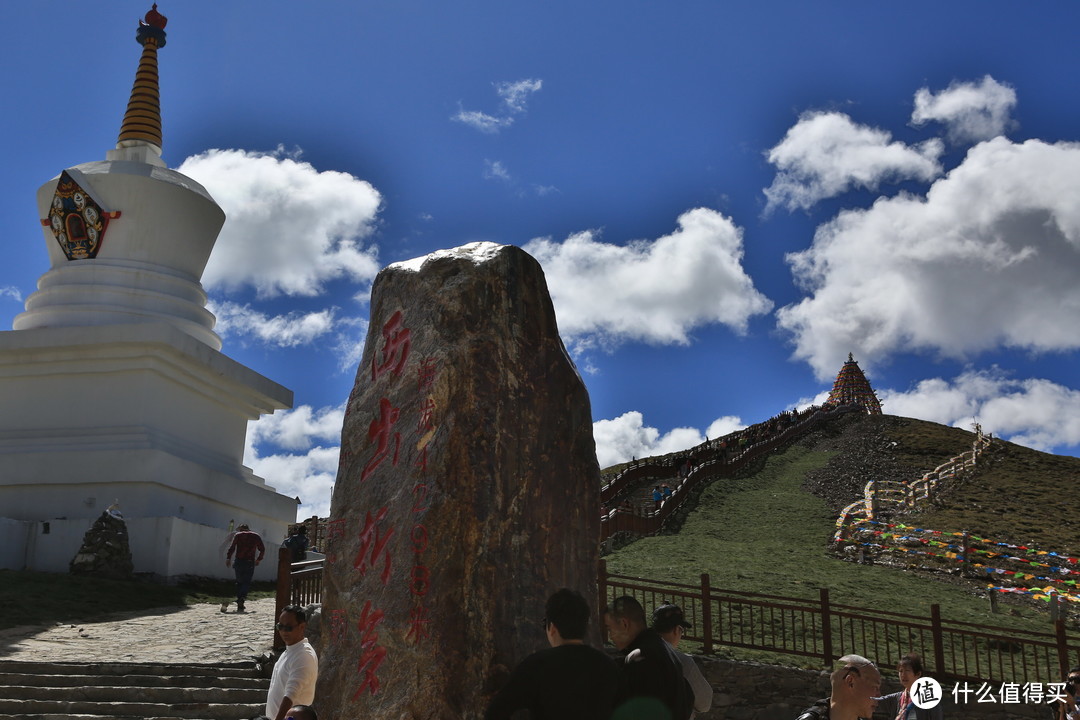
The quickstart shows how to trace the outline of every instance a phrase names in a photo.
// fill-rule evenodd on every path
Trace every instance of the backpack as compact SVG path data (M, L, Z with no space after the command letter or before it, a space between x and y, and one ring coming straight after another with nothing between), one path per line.
M795 720L828 720L829 714L830 700L826 698L816 702L810 707L804 710Z

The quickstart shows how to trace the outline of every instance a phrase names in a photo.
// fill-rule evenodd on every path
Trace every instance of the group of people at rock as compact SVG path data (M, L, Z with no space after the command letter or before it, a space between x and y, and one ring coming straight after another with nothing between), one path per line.
M603 610L603 623L616 652L608 653L585 642L591 612L582 594L563 588L548 598L541 626L549 646L523 659L490 701L484 720L508 720L524 709L532 720L688 720L711 709L714 690L691 657L677 650L685 632L692 627L679 606L666 602L655 609L648 624L642 603L630 596L620 596ZM895 720L944 720L941 703L928 708L923 665L918 653L910 653L899 659L896 669L903 690L881 696L881 673L873 661L856 654L841 656L830 676L830 695L805 710L793 720L859 720L879 715ZM281 612L276 627L287 647L275 664L263 720L319 720L313 704L318 673L318 657L306 637L307 615L303 607L290 605ZM1075 694L1080 686L1080 666L1070 669L1063 702L1057 705L1056 720L1080 720Z
M631 596L621 596L604 610L603 617L609 636L619 653L617 659L584 643L591 610L583 597L572 589L561 589L548 598L542 626L550 647L527 657L513 670L505 686L491 699L484 720L508 719L518 710L527 709L534 720L553 718L564 720L608 718L672 718L684 720L711 707L712 689L692 659L676 651L683 629L689 626L680 608L668 603L656 609L649 625L642 605Z
M656 608L647 624L644 607L633 596L620 596L604 609L602 616L607 635L618 653L609 653L585 643L590 612L586 599L571 589L561 589L548 598L541 626L550 647L530 655L518 665L487 707L484 720L508 720L518 711L527 710L532 720L630 720L686 720L711 709L713 689L692 658L677 649L685 631L691 627L678 605L666 603ZM895 720L943 720L942 705L928 707L921 656L913 652L901 657L896 668L903 690L881 696L881 673L871 660L856 654L841 656L830 676L830 696L803 711L795 720L858 720L882 715ZM1058 720L1080 720L1080 710L1074 715L1062 715ZM1076 684L1080 688L1080 668L1075 668Z

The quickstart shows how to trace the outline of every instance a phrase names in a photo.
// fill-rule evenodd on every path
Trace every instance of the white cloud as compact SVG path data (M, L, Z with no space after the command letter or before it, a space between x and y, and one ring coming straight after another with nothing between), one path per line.
M502 112L496 116L479 111L467 110L459 107L458 113L452 116L452 120L460 122L486 134L494 134L512 125L517 117L525 113L529 96L542 88L542 79L524 79L515 81L506 81L495 83L495 89L502 102Z
M676 232L653 241L641 240L622 246L599 242L591 230L572 235L561 243L546 239L534 239L523 247L542 264L563 336L588 344L595 341L611 347L625 340L639 340L656 344L689 344L689 331L704 324L721 323L738 332L745 332L750 316L767 312L773 304L756 290L742 267L742 230L726 217L711 209L697 208L680 215Z
M1013 380L996 370L968 371L950 381L934 378L921 381L915 388L905 392L886 390L879 393L886 413L917 418L968 429L974 421L980 422L984 430L1026 446L1046 451L1067 446L1080 447L1080 392L1044 379Z
M248 448L268 442L280 448L295 450L311 448L318 441L339 441L344 419L344 404L334 407L325 407L316 411L306 404L292 410L278 411L271 415L266 415L248 425Z
M308 344L335 329L336 308L329 308L317 312L305 313L294 311L285 315L267 316L248 306L226 301L209 303L207 308L217 316L216 332L223 337L234 335L254 337L264 344L282 347L292 347Z
M499 132L502 128L510 126L513 122L513 117L497 117L478 111L467 111L461 108L458 113L450 118L467 125L483 133L492 134Z
M614 419L595 421L593 427L598 463L603 468L632 460L684 450L705 442L705 436L697 429L689 427L675 428L662 435L657 428L644 426L642 413L635 411L630 411ZM745 427L737 417L727 416L713 421L707 430L708 438L713 439Z
M22 302L22 298L21 291L17 288L13 286L4 286L0 288L0 297L6 296L11 298L17 302Z
M542 88L542 79L523 79L518 81L508 82L501 82L496 84L496 91L508 111L515 114L525 113L528 96L538 91Z
M297 519L304 519L316 515L324 518L329 516L332 490L335 481L339 457L339 447L315 447L303 454L276 454L265 457L255 457L249 464L255 474L263 478L279 493L302 499L297 511Z
M715 439L729 434L746 427L738 416L724 416L713 421L706 430L705 434L708 439Z
M800 302L778 310L778 326L793 334L796 357L809 361L821 379L829 378L849 351L855 352L865 368L897 351L928 351L957 359L1003 346L1042 352L1080 349L1080 203L1080 145L1072 143L1047 144L1034 139L1017 145L1000 136L972 148L962 164L932 186L925 197L909 195L879 199L870 209L846 211L817 229L811 248L787 257L798 283L811 294Z
M207 288L229 291L251 285L262 298L281 294L307 296L322 294L324 282L344 277L355 282L370 282L378 272L377 249L361 242L371 234L382 197L369 183L346 173L319 170L290 156L280 146L274 153L214 149L186 159L178 170L203 184L225 211L227 218L202 279Z
M339 370L355 369L359 363L362 355L367 332L369 325L368 320L356 319L350 322L350 326L358 328L360 332L346 333L341 333L338 338L338 342L335 351L339 358Z
M551 194L560 192L556 186L548 185L543 185L533 184L533 191L537 196L544 197Z
M1017 102L1016 92L1012 87L999 83L987 74L979 84L968 82L952 82L947 89L935 94L927 88L922 88L916 92L911 122L918 126L930 121L938 121L946 125L949 138L953 143L978 142L1002 135L1014 124L1009 115Z
M340 437L344 418L344 404L336 407L326 407L316 411L306 404L290 411L279 411L249 424L246 442L244 462L259 476L263 478L280 493L301 498L302 502L297 517L304 518L314 515L328 516L332 489L338 466ZM318 443L333 443L329 447Z
M939 175L942 170L938 160L943 151L943 144L935 138L913 147L892 139L889 132L854 123L849 116L838 112L810 112L802 115L796 125L789 129L781 142L767 152L767 161L776 166L778 173L771 186L764 191L768 201L766 211L782 205L790 210L811 207L820 200L838 195L853 188L876 190L881 183L913 179L928 181Z
M493 179L507 182L511 182L511 177L508 171L502 162L497 160L494 161L486 159L484 161L484 171L483 175L484 179Z

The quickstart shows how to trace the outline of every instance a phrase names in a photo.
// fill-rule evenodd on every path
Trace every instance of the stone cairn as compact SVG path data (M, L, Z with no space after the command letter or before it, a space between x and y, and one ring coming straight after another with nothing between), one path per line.
M126 524L119 512L106 510L95 521L91 528L86 532L80 549L69 564L69 573L112 579L132 579L134 570Z
M374 281L368 337L344 420L341 459L328 522L318 689L319 713L341 718L479 718L509 670L529 654L547 645L540 624L547 596L561 587L574 588L595 604L599 553L599 479L587 392L561 341L540 264L518 247L476 243L385 268ZM595 612L592 641L598 637Z
M882 415L881 405L872 387L850 352L849 357L838 373L827 402L834 405L858 405L863 407L869 415Z

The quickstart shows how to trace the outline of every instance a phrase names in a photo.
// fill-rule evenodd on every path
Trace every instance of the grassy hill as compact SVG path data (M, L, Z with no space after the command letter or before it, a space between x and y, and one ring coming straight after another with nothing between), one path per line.
M839 508L857 497L872 473L898 478L913 478L971 447L972 432L922 421L891 416L854 416L841 420L776 453L741 478L720 480L707 487L677 534L643 538L607 556L608 572L674 582L697 583L702 572L709 572L714 586L735 590L815 598L818 588L829 587L833 602L929 615L930 604L941 604L943 615L952 620L1051 631L1045 611L1033 603L1019 603L1003 614L991 615L983 581L957 582L956 576L845 562L826 552ZM1076 514L1064 491L1080 477L1080 458L1053 456L1003 442L990 456L977 477L941 495L944 507L902 518L904 523L945 530L965 530L1004 541L1031 542L1041 548L1070 552L1080 549L1071 515Z

